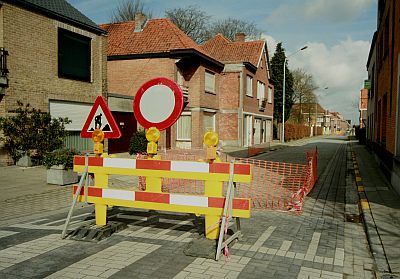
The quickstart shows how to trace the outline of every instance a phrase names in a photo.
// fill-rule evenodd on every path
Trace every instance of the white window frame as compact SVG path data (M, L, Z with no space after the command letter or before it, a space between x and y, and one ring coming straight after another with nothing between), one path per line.
M192 116L191 112L182 112L182 113L176 124L176 135L177 141L191 141L192 139L192 125L191 120L192 122ZM182 120L182 116L185 117L189 117L190 119L190 137L188 138L180 137L180 123Z
M216 129L216 113L207 111L204 111L203 114L203 132L205 133L209 131L210 131L209 127L205 127L204 124L204 119L206 116L210 116L212 119L212 124L211 131L217 132Z
M247 75L246 78L246 96L253 97L253 91L252 93L253 85L253 77L249 75Z
M268 87L268 103L270 103L271 105L272 101L272 88Z
M259 81L257 81L257 99L261 101L265 98L265 84L263 82Z
M206 70L205 73L205 92L214 94L216 93L215 88L215 73L211 72Z

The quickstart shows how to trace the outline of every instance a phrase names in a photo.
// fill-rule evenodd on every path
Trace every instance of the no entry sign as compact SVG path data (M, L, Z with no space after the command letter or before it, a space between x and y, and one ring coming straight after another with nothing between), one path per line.
M140 125L147 129L151 127L155 127L160 130L163 130L173 125L180 116L183 108L183 94L178 84L171 80L163 77L159 77L148 81L140 87L135 96L133 104L133 109L136 119Z

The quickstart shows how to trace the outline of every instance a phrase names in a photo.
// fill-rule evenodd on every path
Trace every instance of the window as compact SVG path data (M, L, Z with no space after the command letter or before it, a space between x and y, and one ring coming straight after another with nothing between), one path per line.
M265 98L265 84L259 81L257 83L257 99L262 100Z
M253 78L251 76L247 75L246 82L246 95L251 97L253 96L252 89Z
M67 30L59 28L58 31L58 73L59 77L63 77L68 78L86 81L90 81L91 75L91 38L83 36L79 34L71 32Z
M182 112L181 116L180 117L177 122L177 140L181 140L190 141L191 139L192 130L191 119L191 113L189 112Z
M268 103L272 103L272 88L268 87Z
M207 71L205 73L205 91L209 93L215 93L215 74Z
M205 133L209 131L215 131L215 113L208 112L204 112L203 117L203 132Z

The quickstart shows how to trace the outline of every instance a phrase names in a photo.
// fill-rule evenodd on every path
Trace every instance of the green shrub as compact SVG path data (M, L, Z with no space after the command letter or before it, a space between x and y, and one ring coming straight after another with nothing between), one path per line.
M45 113L35 108L31 108L29 104L25 105L19 101L17 103L18 107L12 116L0 117L0 130L2 130L2 136L0 140L4 142L4 147L13 159L15 162L24 154L33 155L40 160L43 156L45 154L53 150L61 148L63 146L63 142L68 133L65 129L65 124L72 122L66 118L60 118L56 119L51 117L50 113Z
M74 155L78 155L81 153L77 151L77 150L65 148L61 148L63 149L58 149L48 153L43 157L42 163L49 169L51 166L56 165L64 165L65 170L66 169L71 169L73 166L73 159Z
M140 130L133 134L133 135L130 141L129 153L130 155L140 153L146 153L147 149L147 144L148 142L145 135L145 131L144 130Z

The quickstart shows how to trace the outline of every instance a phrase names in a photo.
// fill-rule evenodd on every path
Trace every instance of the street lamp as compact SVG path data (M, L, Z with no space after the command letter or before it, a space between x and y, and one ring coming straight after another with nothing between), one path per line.
M284 137L285 133L284 122L285 124L285 94L286 72L286 62L289 57L294 55L299 52L308 48L308 46L305 46L284 58L283 67L283 74L284 72L283 81L283 92L282 96L283 100L282 111L282 128L281 143L284 143L285 141Z

